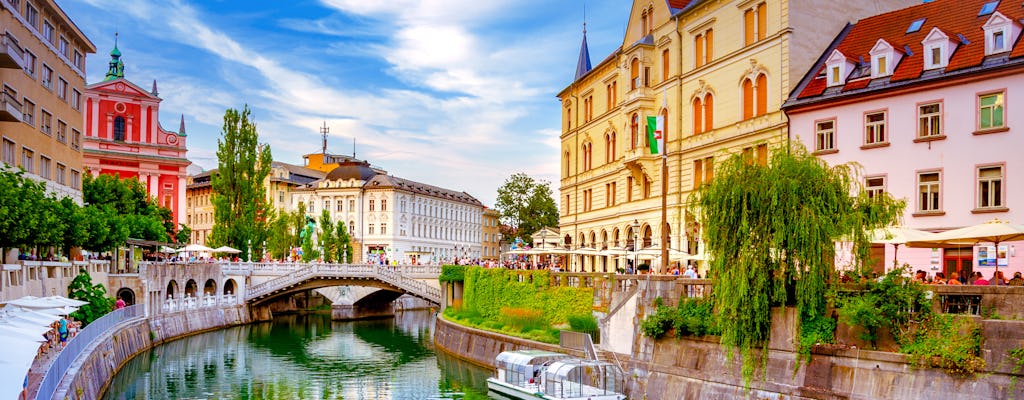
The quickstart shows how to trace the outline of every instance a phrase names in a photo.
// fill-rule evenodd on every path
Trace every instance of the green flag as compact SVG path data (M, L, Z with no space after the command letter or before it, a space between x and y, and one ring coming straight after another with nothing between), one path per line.
M647 128L648 142L650 145L650 154L660 154L664 146L663 122L661 117L649 116L646 117L647 123Z

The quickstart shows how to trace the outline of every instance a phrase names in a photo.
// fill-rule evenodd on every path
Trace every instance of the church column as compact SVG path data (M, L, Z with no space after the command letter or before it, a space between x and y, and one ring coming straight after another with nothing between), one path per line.
M147 173L148 181L148 191L150 196L158 201L159 201L158 194L158 188L159 174Z
M99 121L100 117L99 110L99 99L98 98L91 100L91 134L90 136L98 138L100 136L99 131Z
M183 220L186 210L185 211L186 195L186 179L185 175L179 175L178 180L178 184L175 190L177 197L177 199L175 207L177 211L175 214L175 223L180 224ZM176 224L175 229L179 228Z
M141 119L140 124L140 141L144 143L155 143L152 137L151 132L147 125L149 109L149 106L145 106L141 111L140 115Z

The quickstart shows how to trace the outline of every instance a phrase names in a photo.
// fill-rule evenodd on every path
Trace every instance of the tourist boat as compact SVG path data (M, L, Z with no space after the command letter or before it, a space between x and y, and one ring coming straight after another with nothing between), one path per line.
M488 390L503 397L515 399L546 399L553 400L566 399L619 400L626 399L622 386L624 382L622 370L615 365L605 362L581 359L560 353L534 350L503 351L496 358L496 376L487 379Z

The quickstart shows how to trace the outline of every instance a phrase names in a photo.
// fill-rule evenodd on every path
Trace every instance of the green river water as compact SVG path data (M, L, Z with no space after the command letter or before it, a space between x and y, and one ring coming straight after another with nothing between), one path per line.
M334 322L326 315L292 315L279 317L270 322L235 327L201 334L166 343L135 357L114 377L103 399L473 399L486 398L486 381L489 371L453 358L433 348L432 337L434 323L433 314L428 311L401 312L395 319L347 322Z

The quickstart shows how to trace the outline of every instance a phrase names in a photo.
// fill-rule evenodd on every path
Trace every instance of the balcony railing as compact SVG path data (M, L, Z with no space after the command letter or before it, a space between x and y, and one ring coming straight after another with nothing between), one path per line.
M22 105L13 94L7 91L3 91L0 97L0 121L18 122L22 120Z
M0 68L24 69L24 52L17 40L11 35L8 33L0 36Z

